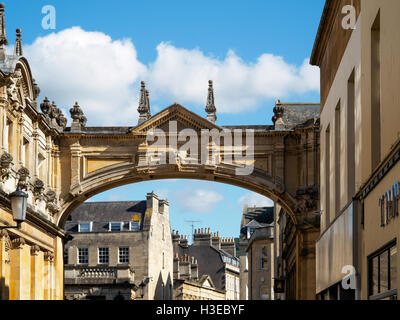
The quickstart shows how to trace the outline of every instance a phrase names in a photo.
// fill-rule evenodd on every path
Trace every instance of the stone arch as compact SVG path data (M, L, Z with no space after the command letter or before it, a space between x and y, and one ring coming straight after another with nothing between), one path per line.
M292 219L296 219L294 213L296 205L296 198L283 190L281 186L274 182L264 171L257 169L250 175L246 176L236 176L233 169L230 173L225 169L223 174L219 173L218 169L208 172L204 165L199 165L195 171L191 172L180 171L177 166L167 164L158 166L148 173L138 173L134 165L130 164L128 165L113 165L97 171L74 188L72 188L62 204L61 209L56 219L56 225L62 227L70 213L82 203L95 195L114 188L129 184L155 180L174 179L188 179L210 181L227 184L243 188L258 193L271 199L272 201L277 202L289 213Z

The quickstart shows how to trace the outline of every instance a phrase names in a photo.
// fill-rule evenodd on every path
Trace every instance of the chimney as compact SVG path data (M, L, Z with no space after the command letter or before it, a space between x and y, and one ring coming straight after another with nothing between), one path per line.
M219 232L215 233L214 233L212 237L212 246L213 246L218 249L221 249L221 240L219 236Z
M201 228L196 230L193 236L193 246L211 246L211 240L212 234L211 236L210 228L206 229Z
M198 278L198 265L197 260L193 257L191 257L191 278L195 280L199 279Z
M225 251L234 256L236 256L236 247L235 243L234 238L222 238L221 245L221 249Z
M190 280L191 278L191 267L190 258L189 256L185 254L185 255L180 257L180 263L179 261L180 269L180 275L181 279L186 279Z
M188 240L186 234L185 236L181 236L180 242L180 246L184 248L188 248Z
M162 214L168 215L169 213L169 204L167 200L159 200L159 213Z
M178 253L177 252L174 256L173 263L173 278L176 279L180 279L180 265Z
M159 204L159 200L157 196L154 192L150 192L152 193L147 193L146 198L146 209L152 209L152 212L155 213L157 212L158 214Z
M172 230L172 238L173 246L176 246L180 244L180 236L178 231Z

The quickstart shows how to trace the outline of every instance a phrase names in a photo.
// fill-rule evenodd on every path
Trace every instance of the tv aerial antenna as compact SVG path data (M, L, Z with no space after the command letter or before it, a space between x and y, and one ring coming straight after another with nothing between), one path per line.
M196 223L199 223L203 221L197 220L185 220L185 222L191 223L192 233L192 238L193 240L194 231L194 227Z

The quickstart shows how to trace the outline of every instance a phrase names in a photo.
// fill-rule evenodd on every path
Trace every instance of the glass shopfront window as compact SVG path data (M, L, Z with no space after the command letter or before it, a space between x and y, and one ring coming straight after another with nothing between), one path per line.
M397 248L395 243L391 243L368 258L369 278L369 299L397 299Z

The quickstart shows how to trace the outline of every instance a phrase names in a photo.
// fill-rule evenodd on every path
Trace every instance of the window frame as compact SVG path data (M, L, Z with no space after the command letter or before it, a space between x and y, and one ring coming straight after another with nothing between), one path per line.
M396 256L398 251L396 239L389 243L373 253L367 257L368 277L367 281L368 285L368 300L377 300L397 295L397 288L391 288L391 257L390 253L393 248L396 248ZM387 283L388 289L382 292L381 289L381 271L380 264L381 259L379 258L385 254L387 254L388 259L387 264ZM374 258L378 258L377 275L378 288L378 292L374 294L372 290L373 290L372 280L373 278L373 270L372 266ZM396 266L396 280L398 276L397 272L398 266Z
M107 231L112 232L121 232L123 229L123 222L119 221L112 221L110 222L109 223L109 230ZM119 230L112 230L112 225L115 224L119 224Z
M92 221L88 221L90 222L78 222L78 232L81 233L87 233L92 232L92 225L93 225ZM87 225L85 224L89 225L89 231L81 231L81 225L82 225L84 224Z
M89 263L89 248L87 247L83 247L79 248L76 249L78 249L77 256L77 264L80 265L88 265ZM84 255L82 254L81 256L80 251L81 250L86 250L86 252L87 262L80 262L80 257Z
M140 231L140 221L130 221L129 224L129 231ZM132 229L132 225L135 223L137 223L137 229Z
M97 254L98 252L98 264L104 265L108 265L110 262L110 252L109 247L98 247ZM107 262L101 262L101 257L103 257L100 253L101 249L106 249L107 255L106 254L107 260Z
M130 256L130 248L128 247L118 247L118 264L129 264ZM121 249L127 249L127 262L121 262Z

